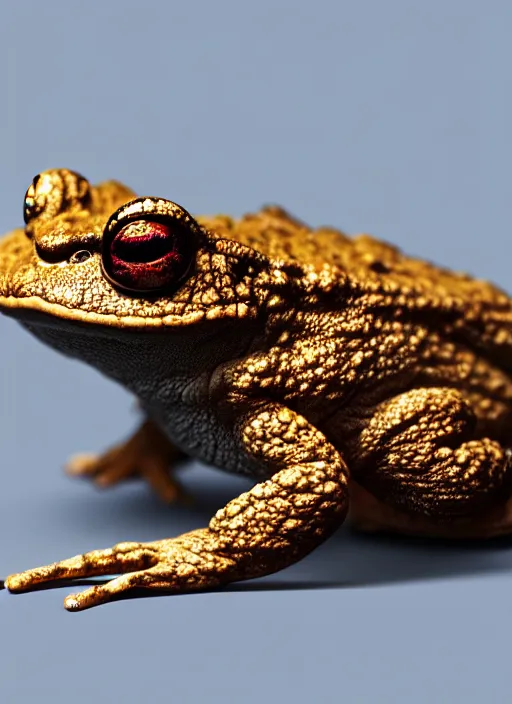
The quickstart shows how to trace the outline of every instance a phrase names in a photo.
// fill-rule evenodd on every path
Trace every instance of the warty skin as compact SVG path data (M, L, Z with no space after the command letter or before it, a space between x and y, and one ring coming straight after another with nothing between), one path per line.
M218 511L207 526L178 537L147 543L124 543L8 577L5 585L15 593L55 579L122 574L111 581L66 598L65 607L75 611L102 603L133 586L179 592L208 588L277 571L304 557L337 529L349 513L357 528L458 538L485 537L511 532L509 442L512 419L512 310L510 297L492 285L406 256L394 247L364 234L353 239L330 227L312 230L276 206L236 220L226 216L195 217L167 198L139 197L117 181L93 185L74 172L62 169L44 172L35 179L25 198L25 226L0 239L0 311L15 318L41 340L69 356L85 360L136 394L146 417L135 436L100 457L82 456L71 461L69 471L107 486L138 473L169 503L182 495L171 468L188 455L229 471L248 475L259 483Z

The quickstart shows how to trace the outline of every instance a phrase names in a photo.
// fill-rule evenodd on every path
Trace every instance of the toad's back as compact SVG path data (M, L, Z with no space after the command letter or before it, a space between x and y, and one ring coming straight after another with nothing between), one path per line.
M201 223L221 236L237 240L276 260L284 260L317 270L329 268L333 278L345 283L346 275L366 299L365 303L370 308L395 312L399 309L409 314L416 312L426 324L440 330L446 322L458 339L464 340L506 370L512 372L512 300L506 293L489 282L443 268L423 260L407 256L396 247L365 234L352 237L332 228L311 229L279 207L271 205L254 214L248 214L237 220L222 216L198 218Z

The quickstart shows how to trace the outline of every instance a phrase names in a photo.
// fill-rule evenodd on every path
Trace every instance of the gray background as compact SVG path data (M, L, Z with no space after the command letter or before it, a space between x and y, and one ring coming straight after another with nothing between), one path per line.
M67 166L94 180L119 177L141 193L170 197L194 212L242 212L277 201L313 225L333 224L352 232L365 230L394 241L411 252L489 278L510 289L511 153L511 60L512 4L498 1L263 1L27 2L3 1L0 20L0 231L20 225L23 194L34 174L48 167ZM308 559L281 574L222 593L127 600L79 614L65 613L61 602L70 587L16 597L0 591L0 695L5 702L51 701L296 702L409 702L502 701L510 699L511 543L463 548L422 542L362 538L343 530ZM199 499L191 511L164 508L137 482L105 493L64 477L59 469L67 455L79 450L97 450L121 438L137 421L132 399L91 370L47 350L7 319L1 319L0 414L0 576L121 540L160 538L205 524L213 511L246 484L198 466L185 475Z

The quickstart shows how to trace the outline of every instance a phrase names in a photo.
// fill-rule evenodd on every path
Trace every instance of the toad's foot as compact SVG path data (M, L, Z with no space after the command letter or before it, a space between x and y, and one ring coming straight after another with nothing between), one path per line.
M97 550L46 566L10 576L5 580L5 586L12 592L26 591L40 584L60 579L84 578L103 575L122 574L105 584L92 587L80 593L68 596L64 603L66 609L73 611L86 609L109 601L121 593L134 588L164 589L169 591L182 592L217 586L223 583L235 564L234 558L221 553L215 537L202 529L176 538L146 543L125 542L104 550Z
M90 478L100 487L109 487L129 478L140 476L145 479L159 497L166 503L172 503L176 501L189 502L190 498L184 491L179 483L170 473L170 465L186 456L174 447L160 430L150 421L146 421L129 440L112 448L102 455L77 455L67 463L66 472L71 476Z
M270 404L247 415L240 429L247 452L255 460L266 461L277 470L271 477L230 502L211 519L209 526L175 538L148 543L121 543L110 549L95 551L8 577L4 585L13 592L28 590L40 584L59 579L71 579L103 575L122 574L104 585L98 585L67 598L64 605L70 610L80 610L106 602L124 591L137 587L182 592L215 587L232 582L266 575L281 569L301 559L330 535L343 522L348 506L348 470L342 457L320 432L311 426L306 419L283 407Z

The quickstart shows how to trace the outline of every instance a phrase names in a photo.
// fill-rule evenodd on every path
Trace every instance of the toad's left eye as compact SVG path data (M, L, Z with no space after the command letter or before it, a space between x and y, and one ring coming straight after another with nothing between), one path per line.
M123 218L107 226L103 239L102 256L103 270L112 283L120 288L133 292L150 293L177 286L182 280L190 267L192 258L191 238L193 233L178 219L162 217L162 213L155 213L155 220L149 214L143 219L130 219L123 226Z

